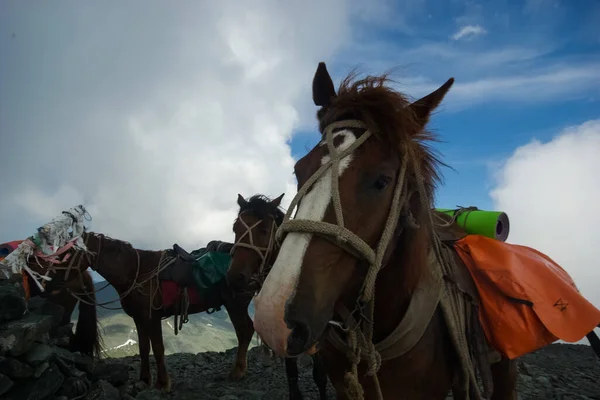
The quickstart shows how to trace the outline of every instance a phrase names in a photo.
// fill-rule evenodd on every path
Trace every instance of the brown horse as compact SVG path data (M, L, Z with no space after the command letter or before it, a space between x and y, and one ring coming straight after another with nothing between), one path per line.
M62 319L60 323L61 326L71 323L71 316L78 301L79 303L79 309L78 318L74 334L70 334L69 349L74 352L79 352L86 355L100 357L102 348L102 339L98 324L94 283L89 271L85 270L78 274L67 282L50 281L45 287L43 293L38 287L30 276L27 275L30 296L40 296L55 304L60 305L64 309ZM29 263L29 268L35 268L34 260Z
M118 292L123 309L134 321L138 335L138 344L141 361L140 380L150 385L151 377L149 354L151 345L156 362L157 374L155 387L167 391L171 391L171 382L165 362L161 320L173 315L176 311L173 307L164 309L159 274L170 264L173 268L179 266L178 271L191 271L191 261L170 250L160 251L136 250L132 245L126 242L110 238L102 234L88 232L83 234L87 248L95 254L90 266L108 281ZM224 279L211 292L203 296L199 302L189 305L188 315L225 307L235 329L238 340L237 358L229 375L231 379L240 379L247 371L247 350L254 332L253 325L247 311L251 296L238 296L234 299ZM193 285L188 273L178 283L182 285Z
M299 191L288 212L298 205L295 220L284 222L279 233L288 232L273 267L256 299L255 329L278 354L293 356L309 350L318 342L325 367L339 399L356 398L363 398L408 399L444 399L452 388L455 399L475 398L477 391L471 375L465 378L465 360L449 327L448 311L422 294L441 283L429 271L431 254L443 260L446 252L435 238L431 217L434 189L438 180L438 159L425 143L435 138L424 129L430 116L453 84L453 78L429 95L411 104L403 95L386 86L387 77L370 77L354 81L352 74L343 81L337 93L324 63L320 63L313 81L313 100L320 109L317 113L323 140L294 165ZM490 367L493 380L493 399L516 399L516 362L501 358ZM394 339L388 344L395 354L375 352L371 343L380 343L388 337ZM332 332L347 336L347 342L340 347L332 338ZM412 303L424 305L422 310Z
M279 208L283 195L271 201L266 196L256 195L251 197L247 200L239 194L237 202L240 208L232 229L235 234L235 243L231 251L232 258L227 274L227 279L230 287L236 294L251 293L256 293L265 277L269 272L273 263L277 256L279 249L275 241L275 231L283 223L284 214ZM298 375L297 358L285 357L285 367L288 383L290 400L303 399L298 383ZM320 399L327 400L326 388L327 378L319 353L312 355L313 363L313 378L319 390Z
M46 299L52 303L59 305L63 308L63 315L59 326L70 324L72 313L79 300L79 310L75 333L70 332L69 343L69 349L74 352L79 352L86 355L99 357L101 355L102 341L97 319L97 312L95 304L95 295L93 279L87 270L82 273L72 277L68 282L58 281L52 281L43 284L44 292L40 289L32 277L25 271L21 272L26 279L27 296L32 297L39 296ZM50 264L43 258L32 256L28 262L29 268L37 269L41 266L59 269L69 268L69 263ZM24 240L20 240L9 243L7 255L11 253ZM81 258L69 262L77 261L82 262Z

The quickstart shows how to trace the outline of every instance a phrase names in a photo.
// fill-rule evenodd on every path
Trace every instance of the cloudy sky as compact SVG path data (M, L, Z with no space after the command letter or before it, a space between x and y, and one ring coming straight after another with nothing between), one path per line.
M24 238L64 209L83 202L93 216L91 229L128 241L141 248L160 249L177 242L193 250L212 239L231 240L237 193L247 196L260 192L274 197L284 192L286 205L295 192L293 165L318 139L309 87L318 62L325 61L337 83L353 66L374 74L398 66L398 88L414 97L424 95L453 75L457 82L430 124L444 142L438 147L454 170L443 170L446 180L437 197L439 207L470 206L507 211L511 221L510 242L532 246L555 258L574 278L585 295L600 308L600 208L600 96L600 30L600 3L592 0L581 0L576 7L564 0L497 1L493 2L426 0L387 1L331 0L276 1L270 0L228 1L130 2L23 2L5 0L0 7L0 168L3 189L0 193L0 242Z

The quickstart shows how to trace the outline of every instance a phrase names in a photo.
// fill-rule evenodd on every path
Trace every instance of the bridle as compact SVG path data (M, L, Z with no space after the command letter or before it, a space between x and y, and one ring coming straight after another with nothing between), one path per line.
M261 263L257 273L259 286L262 286L262 280L266 272L268 260L272 253L276 242L275 237L277 229L277 225L274 218L271 225L269 240L267 247L258 246L254 241L252 230L263 222L263 219L259 220L250 226L243 220L242 215L248 211L243 211L238 216L238 221L242 223L245 228L245 232L240 237L234 244L231 249L230 252L231 257L233 257L236 249L239 247L247 248L255 251L261 259ZM248 243L242 241L246 237L248 237Z
M343 158L349 155L374 134L362 121L354 120L332 122L323 131L330 157L304 184L293 199L275 236L280 244L288 232L310 233L331 241L337 246L369 264L368 269L353 312L349 315L359 314L360 319L349 328L346 323L331 321L330 323L341 328L348 334L347 341L352 368L351 379L358 385L357 365L363 357L368 361L368 374L373 377L380 398L382 398L377 373L381 364L381 357L372 343L373 330L374 300L375 284L377 276L389 255L387 250L398 225L401 212L408 203L409 195L406 189L408 184L406 177L409 158L414 161L411 145L409 146L401 164L387 220L376 248L373 248L357 235L345 227L339 191L339 165ZM308 192L314 183L326 173L331 168L332 201L336 219L336 223L303 219L290 219L293 210ZM334 130L341 128L365 129L364 133L360 136L346 149L339 151L334 144ZM362 329L358 326L362 324Z
M408 200L406 188L407 183L406 176L408 157L403 157L387 220L377 247L373 248L357 235L345 227L339 191L339 165L342 159L349 155L373 135L363 122L356 120L346 120L331 123L324 130L324 136L329 150L330 160L322 165L307 181L294 197L277 232L276 238L281 243L287 233L292 232L310 233L324 238L331 241L341 248L369 264L369 269L358 299L360 303L365 304L373 299L373 288L376 276L384 263L385 254L391 239L397 227L401 212ZM320 221L300 219L290 219L292 211L306 194L315 182L331 168L332 200L336 218L336 224ZM333 142L333 131L340 128L350 128L365 129L364 133L346 149L338 152Z

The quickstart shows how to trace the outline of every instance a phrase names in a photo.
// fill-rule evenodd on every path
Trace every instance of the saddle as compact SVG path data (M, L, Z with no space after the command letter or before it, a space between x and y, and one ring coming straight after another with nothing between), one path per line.
M173 246L173 250L177 256L178 256L185 261L190 261L194 262L197 260L192 255L182 248L182 247L175 243Z

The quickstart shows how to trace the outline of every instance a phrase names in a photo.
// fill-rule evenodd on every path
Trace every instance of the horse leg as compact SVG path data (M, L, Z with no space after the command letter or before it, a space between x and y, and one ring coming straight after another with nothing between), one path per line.
M285 368L289 391L289 400L302 400L303 397L298 385L298 375L297 358L288 358L284 358L285 362Z
M163 341L161 319L158 317L152 317L149 322L149 335L152 346L153 353L156 361L157 371L157 380L155 386L158 390L163 390L167 392L171 392L171 381L166 366L164 354L164 345Z
M517 400L517 393L516 389L517 377L517 360L510 360L506 358L502 358L500 361L491 365L491 369L493 384L493 392L490 400Z
M71 317L78 300L65 290L64 289L51 294L48 299L51 303L61 305L64 309L60 324L59 326L63 326L71 323ZM69 332L69 347L70 351L77 352L85 353L79 343L78 339L71 329ZM78 317L81 319L81 315Z
M149 360L150 344L150 340L149 338L147 324L146 324L138 318L134 318L134 323L135 323L138 336L138 344L141 363L140 368L140 380L150 386L151 382L151 376Z
M594 331L592 330L591 332L586 335L586 337L588 340L593 350L600 359L600 340ZM600 328L600 325L598 325L598 328Z
M239 380L244 376L247 370L247 352L254 333L254 328L253 323L248 314L248 307L250 300L247 301L238 299L233 301L233 304L224 304L227 310L235 330L238 341L238 348L235 363L229 374L229 378L232 380Z
M320 356L318 352L312 355L313 363L313 379L317 386L319 391L319 396L320 400L327 400L327 376L325 368Z

